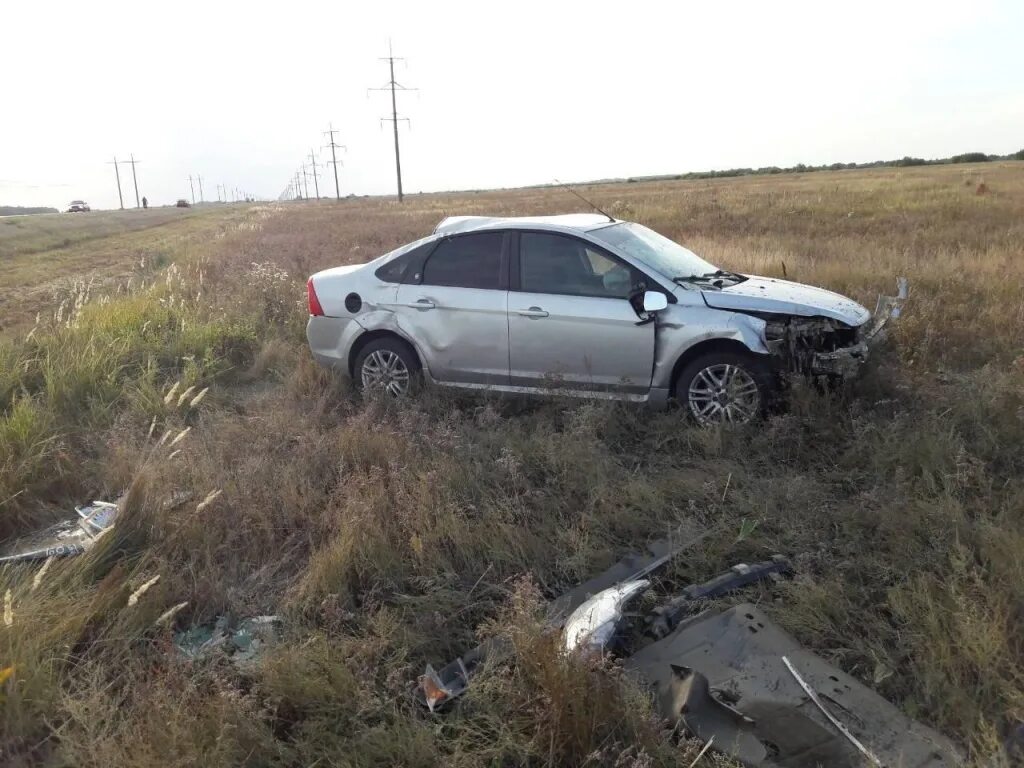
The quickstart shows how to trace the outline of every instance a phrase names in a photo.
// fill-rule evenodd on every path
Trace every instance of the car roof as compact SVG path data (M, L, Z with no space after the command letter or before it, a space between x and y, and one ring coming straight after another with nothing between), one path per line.
M610 225L617 222L604 215L587 213L570 214L549 216L520 217L452 216L443 219L434 229L435 234L452 234L479 230L500 229L541 229L564 232L572 230L584 232Z

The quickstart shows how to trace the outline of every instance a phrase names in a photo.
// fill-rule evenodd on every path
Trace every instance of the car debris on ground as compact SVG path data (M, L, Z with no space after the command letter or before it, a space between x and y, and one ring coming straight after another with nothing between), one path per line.
M737 564L728 571L702 584L692 585L684 589L679 595L653 610L648 618L647 633L655 639L661 639L674 630L684 616L691 611L693 606L697 601L717 598L757 582L792 573L792 569L789 560L781 555L775 555L769 560L751 565Z
M553 630L561 630L575 610L594 595L628 581L641 579L663 567L678 555L707 538L711 532L691 524L683 524L670 537L652 542L643 552L635 553L623 558L595 577L556 598L549 607L546 625ZM486 640L462 656L437 669L428 663L418 682L417 697L432 712L464 694L472 678L483 666L485 662L497 662L511 657L513 650L507 639L500 636Z
M629 557L553 602L547 627L563 630L563 646L568 653L603 654L622 649L622 667L651 690L657 713L682 733L701 740L707 747L755 768L793 768L823 765L846 768L868 765L907 768L940 768L962 764L962 757L953 741L912 719L862 683L806 649L753 604L742 604L726 610L706 609L708 602L760 581L775 580L793 572L789 561L780 554L760 563L738 565L704 583L692 585L648 613L635 642L623 643L626 606L650 587L649 575L704 536L679 546L657 541L645 555ZM418 698L433 713L464 693L481 664L511 658L510 641L496 636L436 671L430 664L419 679Z
M174 645L180 654L190 660L206 659L218 654L224 654L237 664L243 664L255 661L266 649L277 642L282 621L278 615L263 615L244 619L235 624L226 616L218 617L214 623L190 628L174 634Z
M577 608L566 622L564 630L564 643L567 651L583 651L600 656L613 641L626 605L650 586L651 582L647 579L633 579L600 592L589 599Z
M90 505L75 508L78 517L62 521L32 534L15 542L6 553L0 556L0 563L9 563L42 560L46 560L52 557L63 557L79 555L87 551L98 539L112 528L120 509L119 504L103 501L93 501Z
M623 661L624 667L651 686L659 715L702 741L714 740L713 749L724 752L747 766L826 766L855 768L866 764L906 768L954 766L961 762L955 745L941 734L916 722L866 686L803 647L753 604L742 604L725 611L704 613L679 625L669 636L644 647Z

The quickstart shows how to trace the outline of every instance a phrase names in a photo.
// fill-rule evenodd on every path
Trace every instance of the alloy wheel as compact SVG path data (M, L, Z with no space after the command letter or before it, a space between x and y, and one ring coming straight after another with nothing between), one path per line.
M758 413L761 395L757 383L748 371L734 364L718 363L702 369L691 380L688 390L688 404L691 412L698 423L705 425L724 423L745 423L751 421Z
M409 392L410 372L405 363L397 353L386 349L379 349L370 353L363 362L360 373L363 387L368 390L376 390L385 391L394 396L403 396Z

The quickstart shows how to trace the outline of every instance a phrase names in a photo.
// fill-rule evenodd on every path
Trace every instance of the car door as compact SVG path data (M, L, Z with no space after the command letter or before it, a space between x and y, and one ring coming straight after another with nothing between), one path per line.
M514 235L509 300L509 323L510 384L535 387L567 385L571 388L615 392L622 394L642 394L649 391L654 361L655 322L638 323L639 318L629 299L644 279L636 269L580 238L556 233L523 231Z
M427 257L422 267L409 276L398 289L396 300L400 326L415 342L433 379L444 383L479 385L508 385L507 265L508 261L507 234L499 231L460 234L442 239Z

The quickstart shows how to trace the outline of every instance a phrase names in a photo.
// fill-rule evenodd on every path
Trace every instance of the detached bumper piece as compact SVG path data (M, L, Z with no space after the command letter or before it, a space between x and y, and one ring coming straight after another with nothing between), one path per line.
M868 358L871 348L883 341L886 336L885 329L889 321L899 317L908 295L909 285L907 278L901 277L897 279L897 296L879 296L872 316L861 329L859 343L829 352L816 352L811 360L811 374L816 375L826 375L844 377L855 376Z
M747 766L784 767L828 765L832 768L859 768L868 765L908 768L943 768L961 764L961 758L951 740L915 721L852 677L808 651L753 605L744 604L718 614L703 614L677 627L670 635L643 648L624 661L624 667L653 686L659 714L706 743L713 738L712 749L726 753Z
M772 559L750 565L742 563L735 565L728 571L702 584L691 585L683 590L680 595L653 610L648 618L647 634L656 639L662 639L672 632L701 601L720 597L760 581L773 580L792 573L792 568L788 559L781 555L773 555Z
M549 606L546 624L551 630L560 630L574 613L592 597L623 583L648 576L666 565L679 554L697 544L709 535L709 531L694 525L683 525L669 538L653 541L644 550L625 557L600 574L556 598ZM497 663L511 657L513 649L507 638L495 637L485 641L462 656L437 669L428 664L419 679L414 697L433 713L466 692L474 675L487 663Z

